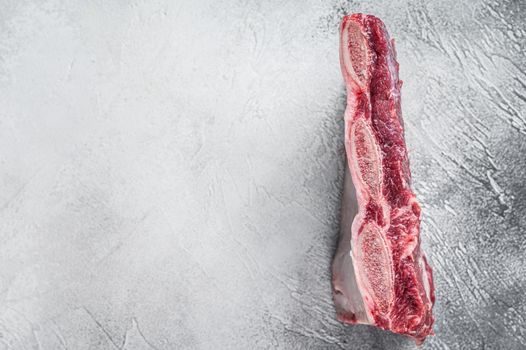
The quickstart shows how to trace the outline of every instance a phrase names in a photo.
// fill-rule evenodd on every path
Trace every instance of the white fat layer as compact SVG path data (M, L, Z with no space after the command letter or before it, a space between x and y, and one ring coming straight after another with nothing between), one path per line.
M419 262L421 271L422 271L422 278L427 299L429 302L431 299L431 289L429 281L429 277L427 271L424 261L424 257L423 252Z
M341 310L355 314L357 323L366 324L372 324L374 323L368 314L364 302L364 298L362 291L359 287L356 277L354 263L351 256L352 223L358 211L358 206L356 198L356 193L348 166L346 166L343 198L342 205L342 214L340 240L333 266L333 272L335 276L335 287L342 294L335 294L335 299L336 307Z

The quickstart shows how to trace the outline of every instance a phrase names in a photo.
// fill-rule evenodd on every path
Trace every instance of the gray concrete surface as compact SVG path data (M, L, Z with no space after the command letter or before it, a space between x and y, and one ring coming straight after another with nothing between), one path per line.
M330 264L337 240L343 169L342 121L345 99L338 59L338 25L343 13L366 12L382 17L397 43L403 86L403 109L415 189L423 207L423 244L434 270L437 297L435 334L421 349L522 349L526 348L525 244L526 210L526 78L524 1L259 1L44 1L0 0L0 349L415 349L411 340L366 326L344 326L335 320L330 287Z

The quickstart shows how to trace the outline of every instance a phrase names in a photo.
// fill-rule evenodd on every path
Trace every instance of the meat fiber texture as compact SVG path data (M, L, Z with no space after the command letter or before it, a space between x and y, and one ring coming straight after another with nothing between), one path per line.
M420 343L432 332L433 318L434 290L431 270L421 249L420 240L420 207L410 187L411 179L400 105L400 89L403 83L399 80L394 41L390 39L384 24L378 18L368 15L354 14L344 17L341 27L340 54L341 66L347 89L347 107L345 113L345 145L348 165L344 190L341 235L339 247L333 263L333 277L334 299L339 319L344 322L369 324L398 333L410 336Z
M0 349L85 350L269 350L413 350L414 340L372 326L343 324L336 319L331 290L331 265L338 243L344 176L344 112L347 98L338 58L339 28L344 15L357 12L370 13L382 19L395 39L401 79L405 136L411 163L412 186L421 204L421 243L432 267L436 292L434 336L427 338L421 350L524 350L526 346L526 185L526 29L524 25L525 2L509 0L434 1L344 0L265 1L211 0L63 1L3 0L0 9Z

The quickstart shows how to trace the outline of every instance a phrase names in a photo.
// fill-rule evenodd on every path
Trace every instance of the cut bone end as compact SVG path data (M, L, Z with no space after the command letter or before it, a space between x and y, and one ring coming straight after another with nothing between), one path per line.
M368 81L367 63L369 60L368 46L367 45L366 39L360 28L350 17L346 17L343 22L342 27L342 42L340 43L342 56L342 68L344 71L344 76L347 77L359 87L363 89Z
M351 133L351 150L352 158L349 162L354 162L354 167L359 170L358 174L363 187L365 188L370 195L376 198L380 194L382 181L381 158L380 149L369 126L362 118L356 121Z
M358 237L358 245L354 251L357 258L362 262L358 265L361 271L360 275L364 285L373 299L372 301L381 313L385 316L389 312L393 297L393 269L387 241L379 228L372 224L369 224L364 226Z

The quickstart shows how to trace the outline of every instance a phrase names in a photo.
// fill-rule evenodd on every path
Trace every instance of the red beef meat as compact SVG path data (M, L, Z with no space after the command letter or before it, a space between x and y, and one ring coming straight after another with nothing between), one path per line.
M347 107L345 113L345 145L348 164L344 189L340 242L333 264L333 290L338 319L346 323L368 324L412 337L420 344L432 333L434 294L432 272L420 245L420 207L411 188L411 179L401 111L400 94L402 83L399 79L394 43L381 20L371 15L353 14L344 18L341 27L340 56L341 66L347 90Z

